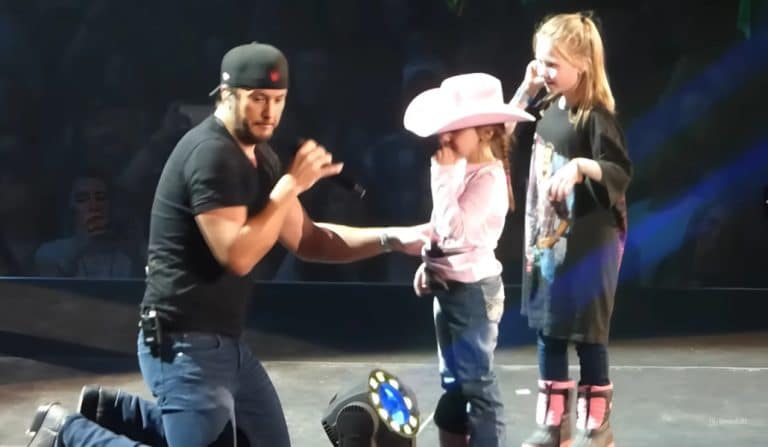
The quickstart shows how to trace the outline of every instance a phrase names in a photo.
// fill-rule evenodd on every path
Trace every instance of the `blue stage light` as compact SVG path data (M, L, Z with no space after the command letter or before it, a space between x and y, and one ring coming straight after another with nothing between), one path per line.
M381 405L388 413L391 417L391 419L402 425L408 421L410 414L409 409L407 408L402 395L399 390L388 383L383 383L379 389L379 394L381 401Z
M333 445L342 447L351 446L404 447L415 445L415 440L420 428L419 412L414 394L411 389L401 383L397 377L381 369L373 369L365 381L344 392L334 395L321 422L329 439Z

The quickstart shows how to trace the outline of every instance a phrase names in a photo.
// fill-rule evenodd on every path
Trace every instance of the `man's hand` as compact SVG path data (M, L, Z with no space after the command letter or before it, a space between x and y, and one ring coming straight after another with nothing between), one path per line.
M298 150L294 159L287 171L286 174L292 176L295 182L295 186L299 194L309 189L319 180L323 178L339 174L343 167L343 163L332 163L332 155L326 151L324 147L319 145L313 140L306 140Z
M391 249L397 251L414 256L420 256L423 247L430 242L421 225L410 227L391 227L386 229L386 236Z

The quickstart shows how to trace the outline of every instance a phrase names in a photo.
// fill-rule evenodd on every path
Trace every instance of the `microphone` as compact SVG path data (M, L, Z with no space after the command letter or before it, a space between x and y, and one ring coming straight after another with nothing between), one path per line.
M365 187L363 186L347 173L343 171L338 174L327 178L346 190L357 195L361 199L364 197L367 191ZM308 140L304 138L299 138L298 141L297 150Z
M353 178L342 171L342 172L336 175L328 178L333 181L338 185L347 190L358 195L362 199L365 195L367 191L362 185L353 179Z
M425 271L427 286L432 292L444 291L448 291L449 289L448 283L433 271L430 268L426 268ZM439 246L437 240L431 240L428 250L426 252L427 256L431 258L442 258L448 256Z

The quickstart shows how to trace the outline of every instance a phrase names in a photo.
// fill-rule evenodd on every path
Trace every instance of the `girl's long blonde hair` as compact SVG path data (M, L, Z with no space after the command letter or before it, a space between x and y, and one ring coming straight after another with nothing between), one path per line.
M580 13L572 14L559 14L545 19L538 27L534 35L533 42L534 52L538 40L542 38L551 39L554 48L567 62L582 70L577 84L575 88L575 96L577 100L576 109L571 115L571 121L577 125L584 125L592 109L599 106L615 114L615 101L609 83L605 67L605 57L602 39L594 21L587 15Z

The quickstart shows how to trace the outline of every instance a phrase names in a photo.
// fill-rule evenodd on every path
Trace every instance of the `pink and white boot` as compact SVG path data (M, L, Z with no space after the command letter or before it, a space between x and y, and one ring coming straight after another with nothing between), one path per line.
M613 436L609 421L612 406L613 384L602 386L588 385L578 386L576 433L572 447L615 447Z
M523 442L522 447L568 447L571 441L570 404L575 386L575 381L551 381L539 380L539 391L536 412L537 429Z

